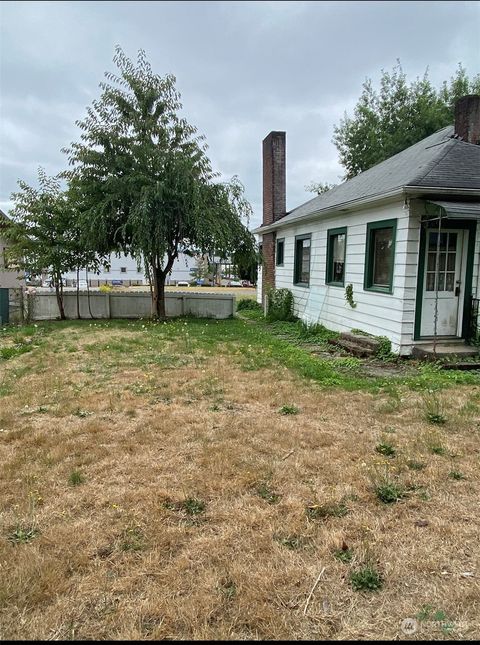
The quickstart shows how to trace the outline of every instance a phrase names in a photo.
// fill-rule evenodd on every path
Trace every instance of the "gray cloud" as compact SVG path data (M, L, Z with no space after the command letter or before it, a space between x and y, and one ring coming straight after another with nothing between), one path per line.
M381 68L390 69L399 57L410 80L423 73L428 65L431 80L437 85L452 75L461 61L471 76L478 71L480 58L478 36L480 5L475 2L35 2L3 2L0 6L0 138L0 206L7 209L18 178L34 183L38 165L44 166L50 174L61 171L67 162L59 150L80 135L75 123L99 92L98 85L105 70L112 70L114 46L119 43L131 58L143 47L158 74L175 73L187 117L207 138L211 160L224 177L239 174L255 212L254 225L261 220L261 141L271 129L287 130L287 202L289 209L312 197L303 187L313 180L336 182L342 173L332 141L333 128L346 110L351 112L366 76L378 80Z

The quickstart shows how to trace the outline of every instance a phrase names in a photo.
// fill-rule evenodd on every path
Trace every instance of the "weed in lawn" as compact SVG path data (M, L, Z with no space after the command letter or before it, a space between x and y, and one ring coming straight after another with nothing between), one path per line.
M422 395L425 419L431 424L442 425L446 423L447 419L445 415L444 406L437 391L433 390L429 390Z
M454 470L449 473L449 478L459 481L460 480L464 480L466 479L465 475L461 472L456 470Z
M279 502L281 496L270 489L267 483L263 482L256 486L255 490L258 496L259 496L270 504L275 504Z
M146 548L145 539L142 529L138 526L131 526L126 529L123 533L120 542L119 547L121 551L130 551L137 552L142 551Z
M350 573L350 581L352 588L356 591L377 591L381 589L383 585L383 581L380 574L373 565L367 565Z
M85 418L92 414L91 412L77 408L73 414L76 416L78 416L80 418Z
M237 594L237 589L234 581L229 578L225 578L220 580L217 588L220 593L228 600L233 600Z
M306 507L306 513L308 518L312 520L323 519L330 517L344 517L348 512L348 508L343 500L339 502L328 502L324 504L311 504Z
M24 544L28 543L34 539L40 532L35 528L30 526L21 526L17 525L8 536L7 539L13 544Z
M186 498L183 503L182 506L187 515L194 516L202 514L205 510L206 506L205 502L197 498Z
M395 447L391 444L387 442L381 442L375 447L375 451L378 453L387 457L393 457L396 455L396 451Z
M445 448L441 445L433 445L435 446L431 446L431 451L434 455L435 454L442 456L446 454L446 452Z
M300 410L299 409L296 405L292 405L286 404L279 409L279 413L283 415L296 415L298 414Z
M350 563L352 561L353 557L353 553L350 549L346 548L348 549L339 549L334 552L334 557L338 560L346 564Z
M417 471L421 471L425 469L427 465L423 462L418 461L414 460L408 460L406 463L407 467L412 470Z
M424 605L418 613L417 612L416 619L420 622L429 622L437 625L444 636L449 636L455 627L453 621L449 618L444 610L437 610L431 605Z
M442 445L441 438L436 434L428 434L425 438L425 442L428 449L431 453L436 455L443 456L447 455L447 451L443 444Z
M75 470L70 473L70 474L68 478L68 483L72 486L76 486L80 485L85 482L85 478L79 471Z
M374 492L378 500L385 504L395 503L404 497L406 493L405 487L389 472L388 464L386 464L383 470L381 470L375 466L373 469L370 476L372 483Z

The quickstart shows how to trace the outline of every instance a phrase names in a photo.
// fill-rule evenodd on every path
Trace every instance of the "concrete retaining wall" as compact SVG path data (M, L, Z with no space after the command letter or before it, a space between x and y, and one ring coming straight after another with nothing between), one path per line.
M235 309L235 296L231 294L168 292L166 296L166 313L167 317L191 316L205 318L224 319L233 316ZM93 318L115 318L120 319L129 318L134 319L151 317L151 298L149 292L124 293L108 293L90 292L90 307ZM33 319L38 320L47 320L56 319L60 316L55 293L38 293L34 296ZM67 318L77 319L77 298L74 292L64 294L65 313ZM80 317L86 319L91 318L88 303L88 297L85 291L80 291Z

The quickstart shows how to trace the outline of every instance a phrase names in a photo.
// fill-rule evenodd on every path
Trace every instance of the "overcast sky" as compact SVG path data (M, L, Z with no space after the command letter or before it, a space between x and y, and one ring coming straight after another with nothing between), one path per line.
M428 65L430 78L436 86L453 75L460 61L471 76L480 71L480 2L116 2L4 2L0 3L0 209L11 208L10 196L19 177L34 185L39 164L51 175L65 169L66 160L60 149L80 136L74 121L85 116L85 109L100 92L98 86L106 70L115 70L112 60L116 43L132 58L140 47L144 49L157 74L174 73L188 120L206 135L213 166L226 177L238 174L254 209L253 226L261 222L261 141L272 130L287 131L287 209L291 209L313 196L304 189L311 180L337 182L343 173L332 138L334 128L346 111L351 114L367 76L377 85L382 68L390 70L398 57L410 81L423 74Z

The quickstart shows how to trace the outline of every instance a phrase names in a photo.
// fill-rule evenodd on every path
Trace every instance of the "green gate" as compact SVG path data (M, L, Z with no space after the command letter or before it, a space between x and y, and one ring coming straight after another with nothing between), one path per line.
M0 288L0 324L5 324L9 322L9 290L5 288Z

